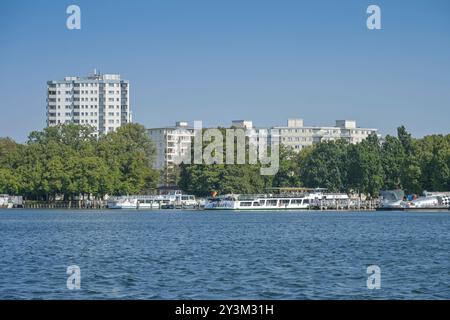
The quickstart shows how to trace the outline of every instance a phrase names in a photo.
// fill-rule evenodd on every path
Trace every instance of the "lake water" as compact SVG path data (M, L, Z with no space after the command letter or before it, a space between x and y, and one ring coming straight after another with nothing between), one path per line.
M256 212L128 211L10 210L0 210L0 299L431 299L450 299L450 213L366 212L362 213L312 212ZM368 265L378 265L381 270L381 289L367 289ZM69 265L80 266L80 290L68 290L66 283L69 276L66 272Z

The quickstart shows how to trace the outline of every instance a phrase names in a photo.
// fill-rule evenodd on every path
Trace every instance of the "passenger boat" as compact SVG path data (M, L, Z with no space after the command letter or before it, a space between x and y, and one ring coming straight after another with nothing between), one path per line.
M14 204L10 199L10 196L5 194L0 194L0 208L13 208Z
M128 197L124 197L122 198L118 198L110 199L107 203L107 207L110 209L137 209L137 203L138 205L137 199L130 198Z
M171 193L163 195L136 195L116 197L112 198L108 200L107 207L111 209L161 209L190 208L194 208L198 206L195 196L182 194L179 190Z
M378 208L375 210L384 211L389 211L402 210L405 206L404 197L405 195L403 190L384 190L380 192L380 202Z
M206 203L204 207L205 210L306 210L318 205L321 200L348 200L349 198L347 194L335 193L324 193L325 189L321 188L312 189L300 188L277 188L281 192L278 194L249 195L228 195L210 198ZM296 192L282 193L283 190L298 190L303 191L300 193Z
M425 191L423 196L409 201L405 202L405 211L418 210L450 210L450 193L441 192L427 192Z
M377 210L384 211L392 210L405 211L445 211L450 210L450 192L424 192L424 195L420 197L413 197L409 199L405 198L403 190L387 190L381 192L381 199L380 204Z

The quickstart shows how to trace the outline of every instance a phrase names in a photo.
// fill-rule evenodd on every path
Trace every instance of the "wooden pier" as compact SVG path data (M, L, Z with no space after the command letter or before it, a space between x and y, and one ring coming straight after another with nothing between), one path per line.
M313 203L311 203L309 208L310 210L327 211L375 211L379 204L379 200L344 199L346 200L317 200ZM20 207L27 209L85 209L83 210L107 209L107 202L99 200L87 201L83 201L56 201L52 202L40 201L23 201L22 206ZM171 209L182 210L203 210L197 206L198 207L186 207L179 205L165 205L157 208L139 209L142 210L167 210Z
M85 201L56 201L52 202L40 201L23 201L22 207L26 209L106 209L106 201L94 200L96 201L89 201L83 200Z

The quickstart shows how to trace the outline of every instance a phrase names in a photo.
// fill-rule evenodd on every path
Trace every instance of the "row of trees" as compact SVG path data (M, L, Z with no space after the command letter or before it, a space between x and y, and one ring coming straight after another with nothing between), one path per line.
M381 189L403 189L409 193L420 193L424 190L442 191L450 189L450 135L433 135L418 139L413 139L404 127L400 127L396 136L386 136L382 142L374 134L358 144L350 144L343 141L322 142L297 152L280 146L279 171L273 176L260 175L261 164L183 164L163 174L163 179L171 178L185 191L200 196L205 196L216 190L219 194L234 193L261 193L272 187L324 187L331 191L356 193L377 196ZM54 199L56 195L63 195L67 200L83 194L96 196L144 193L158 185L160 173L151 167L156 151L143 126L136 124L128 124L97 139L92 134L92 129L83 126L65 125L47 128L39 132L32 132L26 144L19 144L8 138L0 139L0 193L24 195L28 199Z
M373 134L359 144L350 144L344 141L332 141L319 143L311 147L305 148L298 153L286 148L280 147L280 167L278 173L274 176L260 176L259 171L260 165L214 165L194 164L181 166L179 183L184 190L199 195L208 195L212 191L216 191L220 194L231 193L259 193L264 192L270 187L323 187L335 192L347 192L378 196L380 189L403 189L409 193L420 193L424 190L442 191L450 189L450 136L436 135L427 136L421 139L415 139L408 133L404 127L399 127L396 137L388 135L382 142Z
M115 131L102 136L98 139L92 135L93 131L90 127L74 125L64 125L47 128L42 131L36 131L31 133L26 144L18 144L8 138L0 139L0 193L24 195L28 199L51 200L57 195L63 195L67 199L82 195L101 197L105 195L126 194L138 193L146 189L156 187L158 180L158 172L152 169L152 163L155 153L155 149L143 126L136 124L128 124Z

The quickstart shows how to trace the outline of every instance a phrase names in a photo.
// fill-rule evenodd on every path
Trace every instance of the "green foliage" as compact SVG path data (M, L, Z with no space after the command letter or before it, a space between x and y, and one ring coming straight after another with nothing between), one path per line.
M0 140L0 193L20 194L33 199L52 199L57 195L62 195L66 198L82 195L101 197L107 194L123 194L140 192L144 187L155 187L159 176L157 171L152 169L151 165L155 153L155 149L143 126L135 124L128 124L102 137L98 140L92 136L92 128L70 124L46 128L42 131L31 133L25 145L13 145L10 141Z
M324 187L330 191L353 192L377 197L381 189L403 189L408 193L420 193L425 190L441 191L450 190L450 135L445 136L439 135L428 136L421 139L414 139L403 126L398 128L398 137L388 135L382 142L374 133L359 144L349 144L343 141L334 141L322 142L310 147L304 148L298 153L288 148L280 146L280 168L274 177L259 177L259 165L181 165L181 173L180 182L183 189L198 195L206 195L213 191L217 191L222 194L227 193L251 193L264 192L266 187L294 187L298 186L313 187Z
M346 151L348 147L347 143L343 141L330 141L317 144L309 154L302 162L300 168L300 179L306 187L324 187L331 191L337 191L345 189L345 186L347 178L347 156Z
M420 193L425 190L434 191L450 190L450 135L432 135L416 140L403 127L399 127L397 137L388 135L382 142L373 134L359 144L349 144L343 141L321 142L298 152L280 145L280 164L278 172L273 176L262 176L260 172L261 164L248 164L248 149L246 149L246 164L184 164L163 172L162 181L179 182L179 186L187 192L206 197L214 190L220 194L233 193L263 193L270 187L324 187L330 191L353 192L376 196L381 189L403 189L408 193ZM0 193L18 194L33 199L53 199L57 194L69 198L81 195L92 195L100 197L106 194L114 195L139 193L155 187L159 180L159 173L151 167L156 151L143 126L129 124L97 139L92 136L92 129L83 126L65 125L47 128L42 131L30 133L27 144L18 144L8 138L0 138ZM204 141L204 150L210 141ZM225 140L225 129L221 129ZM226 153L226 144L223 140L223 145ZM235 157L237 139L234 148Z
M180 187L187 192L201 196L205 196L210 195L214 190L220 194L235 193L261 193L265 191L267 187L271 186L272 177L262 176L260 173L261 164L248 164L247 160L245 164L184 164L180 165L179 182ZM225 155L226 153L226 134L224 128L220 128L223 138L223 149ZM237 152L237 138L235 138L233 149L236 160ZM210 141L203 141L203 151L207 150ZM246 143L245 157L248 161L248 143Z
M272 187L301 187L301 182L299 173L300 167L300 163L301 159L300 154L291 149L281 145L279 151L279 159L280 157L279 165L279 169L273 178L272 183Z
M401 142L398 138L388 135L387 135L383 144L381 148L381 158L384 175L384 189L398 189L402 187L402 171L403 165L405 158L405 152L403 146Z
M381 157L381 153L382 151L378 137L374 133L360 143L349 146L348 179L348 184L347 188L358 193L363 193L368 195L377 196L380 190L383 186L383 169Z

